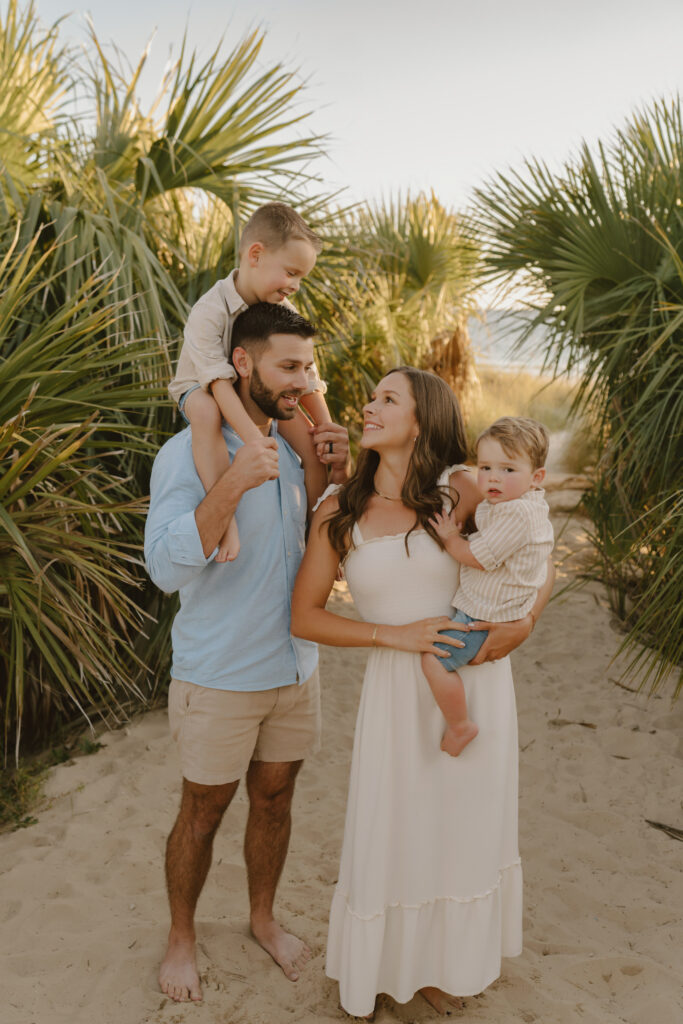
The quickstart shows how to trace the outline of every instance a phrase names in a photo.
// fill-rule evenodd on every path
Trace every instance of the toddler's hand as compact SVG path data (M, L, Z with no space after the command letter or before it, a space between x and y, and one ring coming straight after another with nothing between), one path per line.
M449 514L437 513L433 518L429 520L431 524L440 538L445 541L449 536L460 533L463 524L457 522L454 509Z

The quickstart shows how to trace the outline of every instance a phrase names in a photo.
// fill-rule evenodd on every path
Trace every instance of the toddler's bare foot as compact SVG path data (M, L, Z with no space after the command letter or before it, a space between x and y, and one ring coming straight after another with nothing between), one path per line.
M311 957L311 952L304 942L292 934L286 932L275 920L263 923L251 922L251 930L255 939L282 969L286 977L292 981L298 980L300 972Z
M454 757L459 755L466 746L475 738L479 731L477 725L470 720L466 720L454 727L448 727L445 732L441 742L441 750Z
M236 559L240 550L240 543L238 527L234 518L232 518L228 527L219 544L219 549L216 558L216 562L230 562Z
M171 933L166 954L159 971L159 983L161 990L176 1002L198 1001L202 999L200 980L196 965L194 940L189 937L183 938L176 938Z
M424 987L419 990L420 995L441 1015L450 1016L454 1010L459 1010L463 1008L462 1000L457 997L452 996L435 987Z

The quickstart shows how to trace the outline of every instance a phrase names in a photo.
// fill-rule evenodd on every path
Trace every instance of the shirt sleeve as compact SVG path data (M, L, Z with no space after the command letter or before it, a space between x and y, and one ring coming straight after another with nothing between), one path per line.
M219 300L208 294L198 301L191 309L184 331L184 344L195 368L197 381L205 391L214 380L220 379L235 380L237 375L228 357L224 340L229 329L227 315Z
M531 534L529 513L525 505L509 502L497 508L501 511L485 527L471 535L469 539L470 549L472 553L486 571L494 570L506 561L517 550L529 542Z
M172 593L194 580L213 559L217 549L206 559L204 555L194 512L205 494L191 462L188 467L185 460L178 457L167 445L158 453L153 467L150 485L150 506L145 528L144 554L148 575L163 592ZM191 471L197 480L190 477Z

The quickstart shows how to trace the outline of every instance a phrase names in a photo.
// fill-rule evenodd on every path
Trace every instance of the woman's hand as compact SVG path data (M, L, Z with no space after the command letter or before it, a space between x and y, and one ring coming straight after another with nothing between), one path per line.
M416 653L431 653L441 657L447 657L448 653L435 646L436 641L458 648L465 645L459 640L440 634L441 629L468 631L468 624L455 622L446 616L420 620L400 626L386 625L378 625L375 640L376 645Z
M525 618L504 623L477 622L470 625L471 631L488 630L489 634L480 650L470 664L475 665L481 664L487 661L495 661L503 658L523 643L529 636L533 628L534 622L530 613Z

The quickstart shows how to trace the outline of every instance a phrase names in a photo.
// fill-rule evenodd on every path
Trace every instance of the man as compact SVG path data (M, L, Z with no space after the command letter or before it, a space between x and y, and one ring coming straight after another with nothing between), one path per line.
M193 464L190 428L171 438L158 453L151 477L151 502L145 537L145 557L151 579L165 592L180 591L180 607L172 627L173 659L169 703L170 729L178 744L183 776L181 808L167 844L166 873L171 919L168 949L159 973L160 988L177 1002L202 999L196 962L194 920L196 905L210 866L214 836L245 772L250 806L245 841L252 934L293 982L311 954L302 941L282 928L273 917L274 894L287 852L294 784L304 756L318 747L320 722L317 646L290 636L290 595L303 550L307 507L303 472L295 452L278 436L275 422L295 416L298 399L308 387L307 372L313 364L313 325L282 304L257 303L239 316L234 325L232 358L238 377L235 386L245 409L264 436L245 445L227 425L222 429L232 463L206 495ZM325 458L337 480L345 471L349 441L344 427L330 423L314 430L315 444L324 443ZM231 563L216 563L216 549L234 513L243 543L239 558Z

